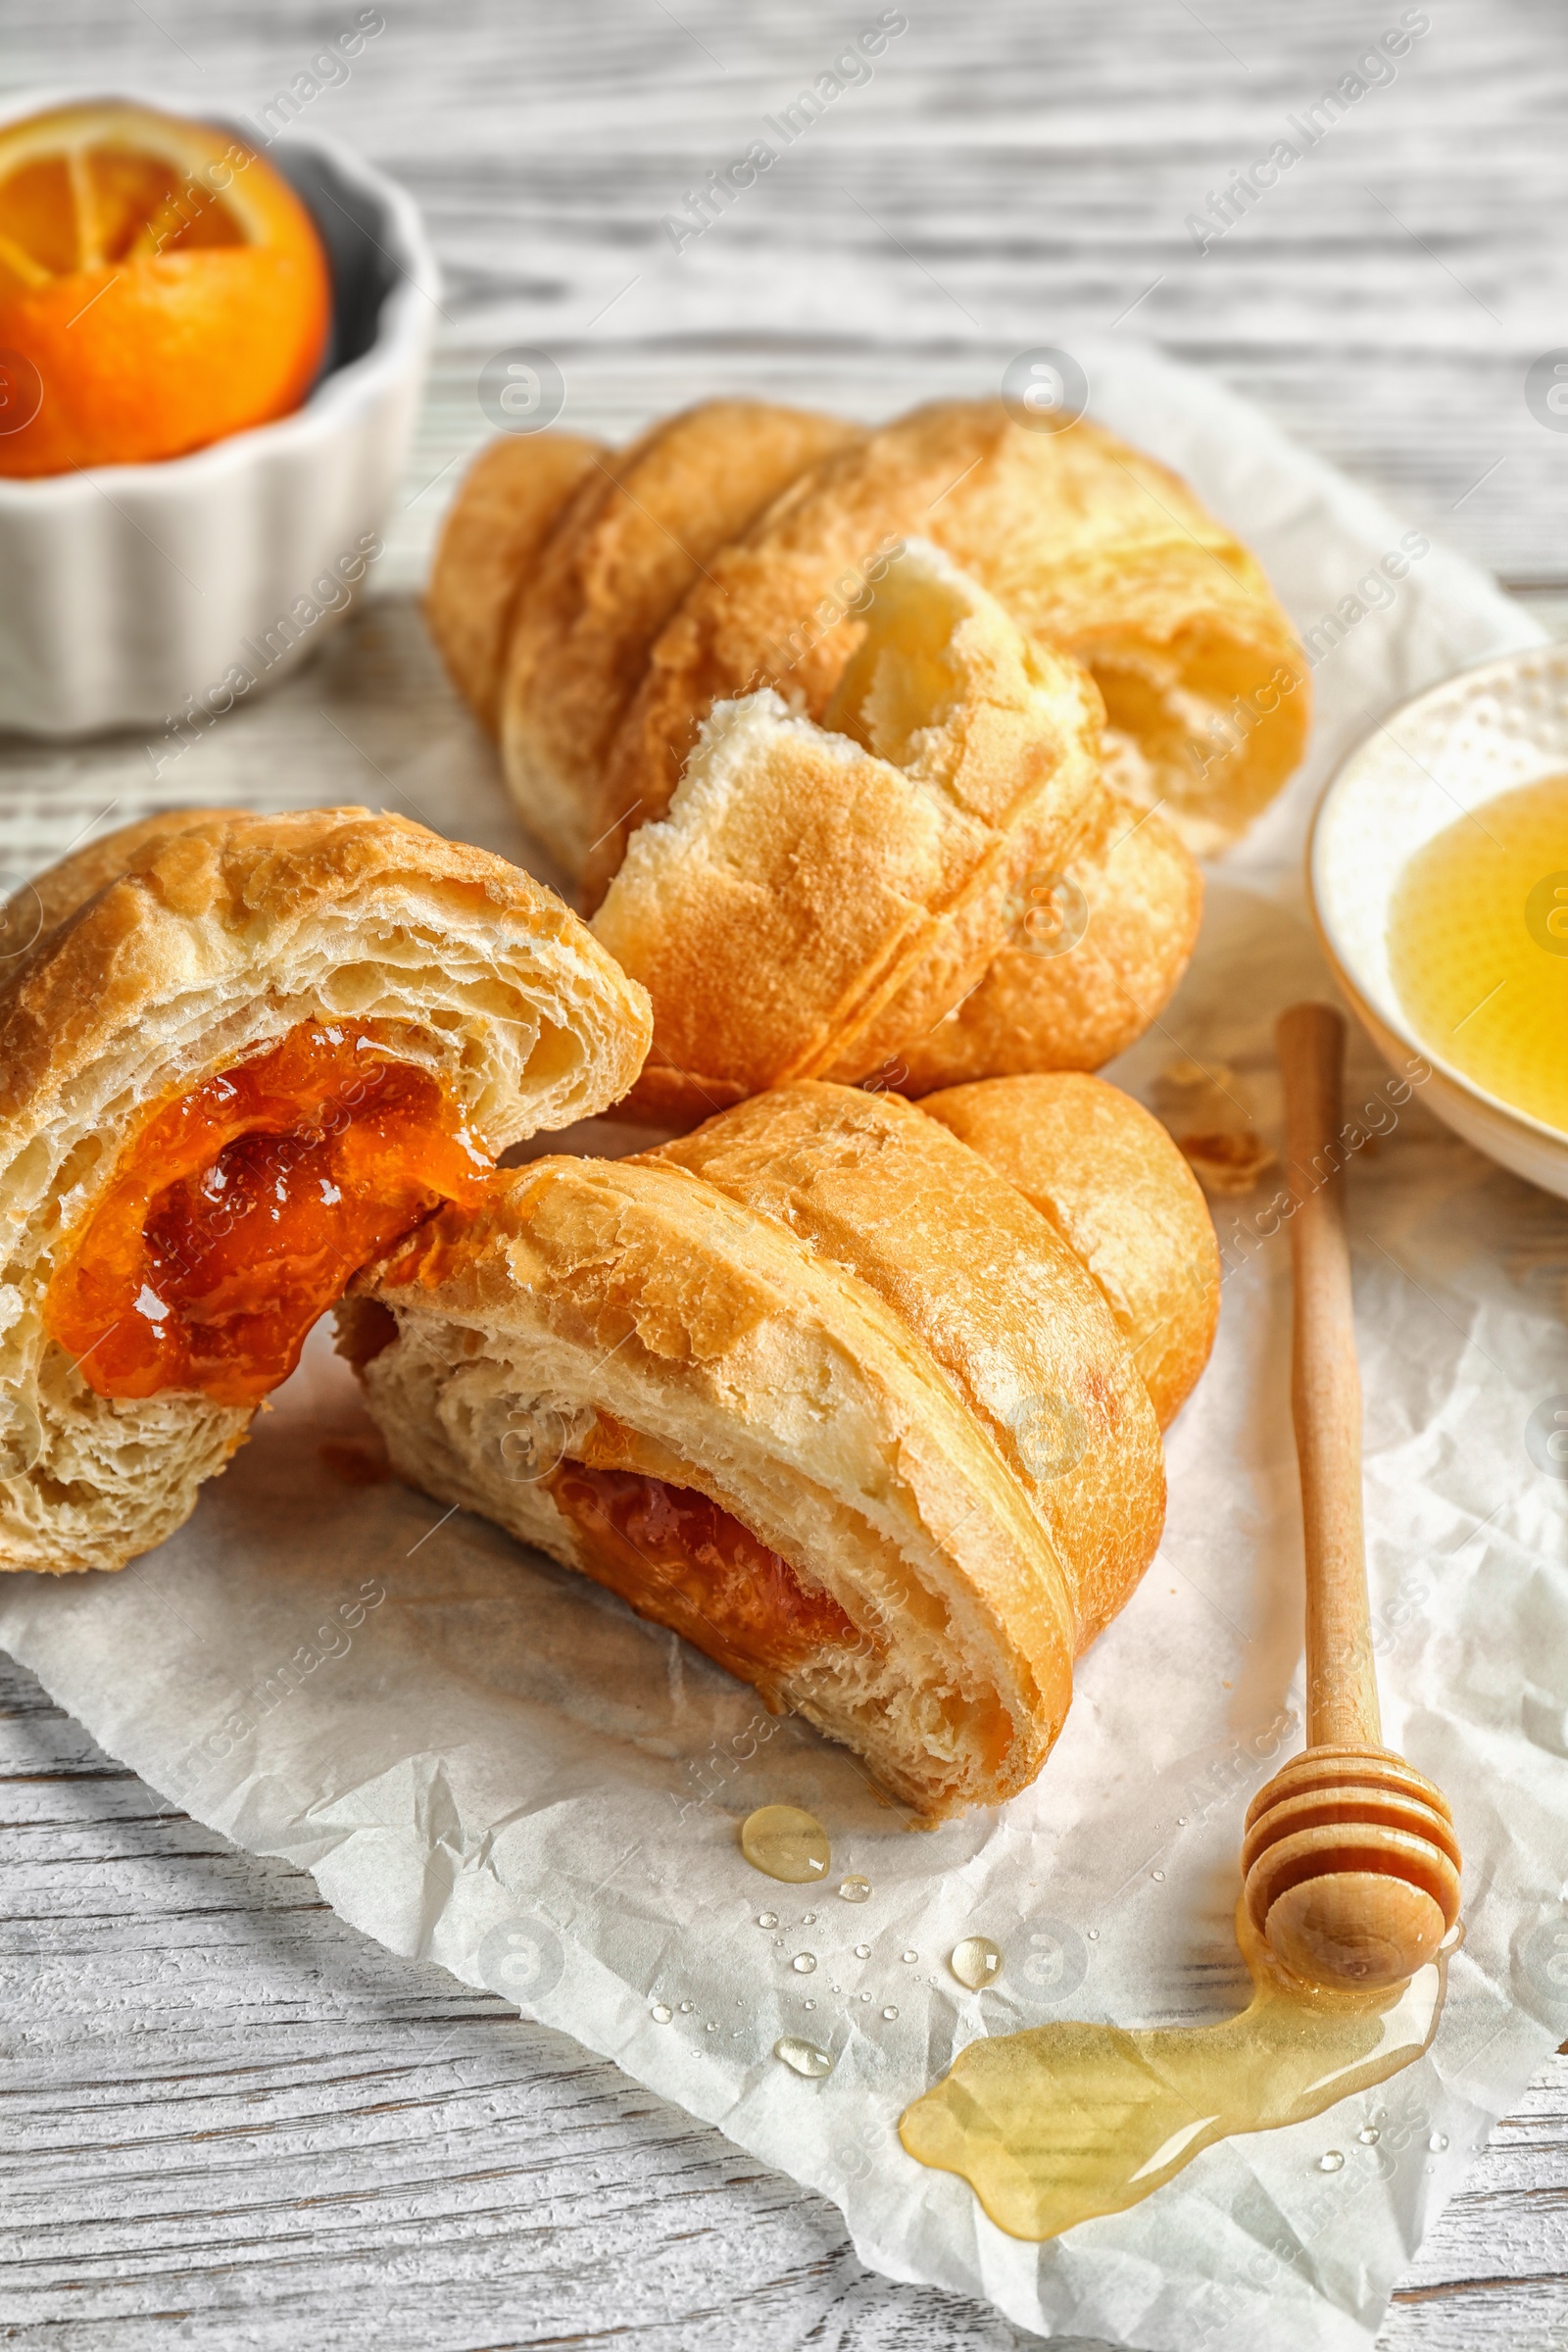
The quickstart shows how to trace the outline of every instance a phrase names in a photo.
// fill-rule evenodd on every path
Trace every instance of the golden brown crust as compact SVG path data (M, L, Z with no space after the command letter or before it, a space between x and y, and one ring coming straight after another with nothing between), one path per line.
M1127 1049L1162 1011L1186 970L1199 931L1202 906L1202 875L1178 836L1157 811L1142 810L1120 794L1106 794L1102 811L1102 843L1055 870L1043 864L1028 880L1010 929L978 985L942 1021L899 1047L888 1081L913 1096L971 1080L1052 1069L1096 1069Z
M1080 1648L1128 1598L1156 1547L1163 1520L1164 1483L1157 1429L1148 1390L1060 1219L1045 1217L995 1162L898 1098L817 1083L763 1094L646 1156L686 1168L731 1198L785 1224L807 1247L873 1288L941 1365L997 1446L1054 1538L1064 1566Z
M119 877L143 853L184 831L206 823L225 821L233 812L230 808L198 808L163 811L119 829L74 852L24 886L20 898L30 903L25 927L33 947L41 946L49 933L109 883ZM19 971L14 963L0 977L0 990L10 986Z
M468 467L445 519L433 560L424 608L427 624L453 682L491 735L497 734L505 653L516 602L581 476L609 450L599 441L564 433L506 434L484 446Z
M666 810L702 721L713 705L766 685L783 689L791 706L819 720L860 633L867 576L908 535L943 541L935 527L937 502L967 460L951 435L914 430L925 411L875 432L823 459L794 481L742 538L712 552L706 572L650 650L647 669L608 755L599 812L606 825L585 876L590 906L621 863L630 832Z
M92 1209L151 1109L313 1021L367 1023L396 1057L431 1070L478 1142L495 1154L542 1125L563 1124L606 1107L634 1075L651 1028L646 1000L558 899L506 861L398 818L350 808L264 817L241 811L188 812L128 827L39 878L36 901L52 919L0 989L0 1383L37 1440L24 1473L0 1482L0 1567L117 1567L164 1538L192 1508L197 1489L241 1442L250 1412L186 1391L115 1400L99 1396L44 1327L43 1302L57 1259Z
M506 780L525 821L572 875L581 874L600 825L600 783L608 747L645 668L649 647L717 549L742 533L779 492L825 454L860 438L858 429L832 417L753 401L716 399L659 422L625 451L604 458L581 482L547 548L518 591L506 650L499 712Z
M915 1334L869 1287L784 1227L654 1155L643 1161L544 1160L496 1180L478 1216L445 1211L356 1287L397 1319L397 1342L357 1351L366 1392L401 1476L484 1513L571 1565L580 1564L578 1530L560 1513L546 1479L508 1479L504 1457L535 1422L554 1430L554 1454L595 1455L595 1434L608 1420L619 1440L613 1450L714 1498L845 1609L859 1638L854 1650L778 1678L777 1699L863 1753L879 1781L929 1818L1009 1794L1033 1778L1059 1727L1070 1691L1073 1620L1055 1546L988 1435Z
M1101 1079L1078 1074L1004 1077L926 1096L919 1107L982 1156L1049 1221L1102 1291L1152 1399L1162 1428L1167 1426L1199 1378L1210 1351L1218 1312L1220 1270L1215 1237L1202 1193L1165 1128L1130 1097Z
M1148 1116L1099 1082L1068 1079L1037 1099L1004 1081L989 1155L903 1101L813 1082L758 1096L692 1134L629 1161L548 1160L494 1182L479 1212L445 1211L359 1281L342 1335L400 1472L440 1498L480 1510L567 1564L594 1569L541 1468L562 1460L629 1467L710 1495L846 1613L857 1638L757 1683L862 1755L879 1781L930 1819L1015 1792L1044 1762L1070 1695L1070 1657L1125 1603L1158 1544L1164 1474L1153 1403L1119 1326L1152 1310L1159 1276L1138 1258L1140 1215L1187 1230ZM1035 1207L998 1164L1020 1143L1052 1180ZM985 1087L961 1090L954 1124L984 1102ZM1101 1146L1107 1146L1104 1202L1094 1196Z
M665 809L702 718L714 703L786 678L811 715L820 715L858 630L843 593L892 536L926 535L987 586L1028 633L1081 659L1102 686L1113 725L1131 734L1138 758L1129 763L1142 797L1162 800L1210 846L1240 830L1294 767L1304 742L1310 696L1305 659L1256 562L1202 509L1174 474L1086 419L1063 433L1036 433L1012 421L1000 402L936 402L823 460L789 488L742 540L719 551L651 652L647 672L609 756L601 809L609 821L633 808L642 823ZM1278 671L1289 681L1222 756L1202 767L1209 712L1223 720L1238 695L1264 692ZM624 828L596 850L589 884L601 889L624 854Z
M1191 847L1207 854L1235 839L1276 793L1303 756L1310 718L1310 674L1303 649L1256 559L1203 508L1178 473L1085 418L1064 433L1039 433L1010 422L999 432L993 453L942 507L937 538L956 562L975 571L1027 631L1070 654L1088 667L1104 697L1110 737L1126 759L1117 776L1144 806L1161 806ZM1241 726L1232 717L1238 697L1263 699Z
M771 1085L821 1075L852 1082L877 1069L909 1035L924 1035L985 972L1029 871L1065 862L1101 822L1097 694L1079 667L1030 644L993 600L930 547L911 541L879 580L862 640L819 730L765 692L715 710L664 819L634 832L625 861L595 920L596 935L651 992L656 1042L629 1108L679 1122Z
M634 1069L647 1016L641 994L597 948L580 922L554 893L493 854L444 839L402 817L350 808L268 815L232 809L146 820L80 853L38 880L39 898L66 910L0 986L0 1122L31 1124L105 1051L183 988L223 979L244 986L246 969L281 956L302 924L408 883L432 896L464 930L493 923L500 936L521 934L591 972L605 1041L616 1040L613 1085Z

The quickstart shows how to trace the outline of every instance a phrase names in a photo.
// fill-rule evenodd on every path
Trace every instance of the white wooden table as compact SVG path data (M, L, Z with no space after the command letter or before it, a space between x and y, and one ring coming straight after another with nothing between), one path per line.
M1564 275L1568 27L1556 0L1431 0L1431 28L1268 197L1202 254L1185 222L1401 13L1324 0L1305 18L1271 0L909 1L907 28L723 220L676 253L660 220L882 13L801 0L385 1L386 25L299 120L365 149L421 199L447 272L439 363L377 603L311 669L155 788L142 738L65 750L0 743L0 864L26 871L88 820L122 821L162 797L201 798L204 759L248 771L270 805L398 794L412 804L437 778L454 829L514 846L484 753L437 676L410 598L460 457L486 432L473 390L480 362L507 342L549 349L567 382L566 419L617 433L699 392L737 387L883 414L929 390L989 388L1017 349L1115 327L1150 334L1253 395L1298 434L1539 602L1568 615L1568 437L1543 429L1522 395L1528 362L1568 335ZM565 2040L343 1928L306 1879L229 1849L102 1754L25 1674L0 1660L4 1989L0 2327L7 2342L61 2346L562 2346L997 2352L1026 2340L992 2311L867 2275L837 2215ZM1392 2352L1561 2352L1568 2343L1568 2062L1559 2054L1505 2123L1400 2288L1383 2339ZM358 11L193 0L10 0L0 83L131 87L195 109L255 113Z

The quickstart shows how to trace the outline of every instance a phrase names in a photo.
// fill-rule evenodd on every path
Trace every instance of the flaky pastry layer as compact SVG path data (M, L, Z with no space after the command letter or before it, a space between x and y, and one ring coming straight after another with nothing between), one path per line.
M12 902L12 930L37 932L0 989L0 1198L7 1236L0 1258L0 1396L7 1417L0 1493L0 1567L62 1570L119 1566L163 1539L189 1514L198 1487L241 1442L251 1410L183 1390L134 1397L100 1395L44 1324L51 1278L154 1110L267 1052L308 1022L348 1022L376 1036L386 1056L431 1074L484 1158L534 1132L602 1110L633 1078L650 1035L647 1003L560 900L505 861L398 818L346 808L276 816L201 810L148 821L75 854Z
M1060 870L1103 826L1105 794L1098 770L1099 701L1082 670L1028 642L998 605L935 549L916 541L902 549L878 584L861 640L820 726L792 714L770 689L714 709L664 818L639 828L593 924L598 937L651 993L656 1039L630 1106L673 1124L770 1086L822 1074L851 1083L878 1070L910 1038L924 1038L984 976L1030 874Z
M1157 1545L1165 1493L1156 1412L1137 1358L1147 1317L1182 1314L1193 1332L1209 1309L1139 1275L1137 1226L1165 1192L1191 1183L1135 1124L1051 1111L1030 1168L1050 1215L945 1123L897 1099L815 1082L760 1095L673 1143L618 1163L549 1159L494 1181L482 1208L446 1210L359 1280L340 1313L343 1339L399 1472L441 1499L478 1510L565 1564L602 1576L592 1538L563 1501L562 1465L633 1474L708 1498L788 1565L807 1599L841 1630L750 1674L771 1705L794 1709L861 1756L881 1785L928 1819L1012 1794L1039 1771L1066 1712L1074 1654L1127 1599ZM997 1125L1001 1158L1028 1135L1027 1101ZM672 1621L652 1574L632 1605L663 1624ZM1121 1155L1095 1188L1104 1127ZM1190 1360L1165 1381L1168 1403L1198 1367Z

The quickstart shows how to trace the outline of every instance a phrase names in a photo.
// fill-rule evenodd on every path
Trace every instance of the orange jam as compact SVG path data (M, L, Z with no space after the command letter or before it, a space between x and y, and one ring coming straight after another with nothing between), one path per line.
M626 1600L639 1614L673 1630L745 1682L764 1683L827 1648L855 1642L855 1625L827 1593L805 1590L790 1564L703 1494L639 1472L589 1468L566 1460L550 1477L552 1496L581 1538L586 1572Z
M312 1022L295 1029L267 1054L237 1064L155 1108L133 1135L51 1282L44 1305L45 1326L100 1396L142 1398L167 1389L197 1390L224 1404L251 1404L293 1370L308 1331L360 1267L446 1200L467 1198L489 1173L490 1160L434 1076L394 1057L362 1027Z

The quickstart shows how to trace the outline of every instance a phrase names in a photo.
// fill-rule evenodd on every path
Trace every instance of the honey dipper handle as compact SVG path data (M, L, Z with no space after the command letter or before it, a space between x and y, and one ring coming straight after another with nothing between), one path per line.
M1284 1086L1291 1183L1295 1205L1291 1223L1295 1299L1292 1397L1302 1499L1306 1577L1307 1744L1381 1744L1381 1726L1370 1629L1363 1545L1360 1397L1349 1259L1344 1220L1344 1150L1339 1140L1345 1031L1343 1015L1327 1004L1308 1003L1290 1007L1278 1020L1276 1036Z

